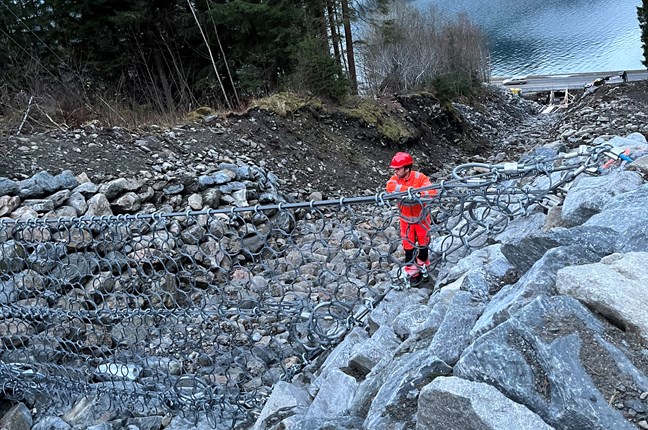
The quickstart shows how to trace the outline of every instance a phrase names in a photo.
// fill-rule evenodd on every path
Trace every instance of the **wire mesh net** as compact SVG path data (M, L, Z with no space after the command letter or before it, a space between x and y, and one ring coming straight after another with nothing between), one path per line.
M141 416L174 413L190 415L205 414L216 427L234 427L253 421L278 380L289 380L318 354L336 345L390 289L400 286L403 263L398 206L403 199L415 200L426 208L420 216L430 220L432 268L452 254L464 255L505 229L511 219L548 204L578 174L597 160L597 152L581 152L576 162L564 163L566 157L538 160L526 165L465 165L455 170L452 180L435 184L436 196L424 199L417 191L324 201L192 212L62 219L1 220L0 225L0 392L11 399L26 400L41 412L68 407L86 397L103 403L105 410L124 411Z

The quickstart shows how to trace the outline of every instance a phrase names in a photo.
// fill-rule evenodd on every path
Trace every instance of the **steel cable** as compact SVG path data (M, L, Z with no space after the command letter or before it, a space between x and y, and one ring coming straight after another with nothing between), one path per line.
M168 411L192 417L206 414L211 422L232 425L254 419L277 380L290 378L318 355L338 344L353 327L365 324L368 315L389 291L400 286L399 273L402 268L397 205L403 199L415 200L425 206L422 216L431 218L431 260L435 268L451 255L464 255L505 230L512 220L565 195L564 189L578 174L594 171L610 147L600 146L550 158L492 165L470 163L455 167L451 178L426 188L399 193L200 211L56 219L0 220L0 339L4 348L0 355L0 391L8 398L27 400L42 414L83 396L107 399L106 407L139 415L155 415ZM421 191L437 190L435 197L421 197Z

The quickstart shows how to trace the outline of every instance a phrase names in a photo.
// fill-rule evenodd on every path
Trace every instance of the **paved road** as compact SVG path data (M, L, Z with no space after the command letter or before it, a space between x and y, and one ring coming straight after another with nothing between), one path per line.
M499 85L509 88L521 88L524 93L555 90L574 89L583 89L586 83L590 83L596 79L608 76L613 76L606 82L611 83L621 83L622 79L619 75L620 71L613 71L611 72L601 72L565 75L541 76L528 76L526 84L512 85L503 86L501 82L507 77L495 78L491 78L491 83ZM627 71L628 79L630 81L644 80L648 79L648 71L644 70L637 70L633 71Z

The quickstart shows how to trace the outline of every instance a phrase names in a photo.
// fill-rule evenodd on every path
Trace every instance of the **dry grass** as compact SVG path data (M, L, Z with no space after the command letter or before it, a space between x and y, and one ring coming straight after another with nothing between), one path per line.
M289 92L281 92L257 100L252 103L252 106L260 108L284 117L297 111L305 107L310 107L319 109L323 109L324 107L323 103L317 98L308 98Z

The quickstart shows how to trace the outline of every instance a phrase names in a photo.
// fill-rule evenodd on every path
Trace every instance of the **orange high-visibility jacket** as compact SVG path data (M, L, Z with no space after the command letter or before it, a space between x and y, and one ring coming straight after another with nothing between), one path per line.
M400 179L395 175L390 178L386 185L386 190L388 193L397 192L405 192L410 188L419 188L431 185L429 178L424 174L417 171L411 171L409 176L404 179ZM399 202L399 207L401 214L403 220L410 222L420 222L421 213L424 207L417 201L409 201L405 201ZM437 194L437 190L428 190L420 192L421 196L430 197Z

